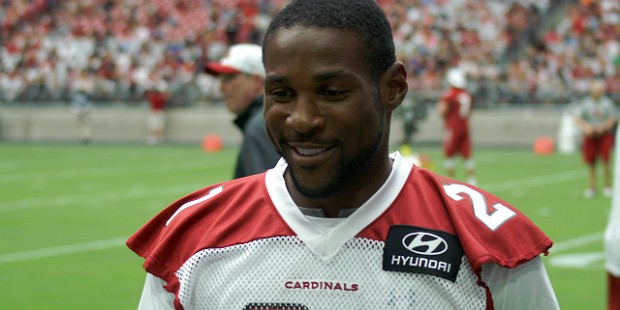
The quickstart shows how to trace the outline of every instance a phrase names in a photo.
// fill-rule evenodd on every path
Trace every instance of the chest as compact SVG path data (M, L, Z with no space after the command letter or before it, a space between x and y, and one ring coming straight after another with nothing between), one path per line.
M454 282L433 275L411 272L386 271L382 268L384 242L360 238L350 239L333 257L325 258L316 255L294 236L263 239L225 248L203 250L189 259L177 273L181 283L179 296L186 309L253 309L260 306L275 307L285 305L297 306L291 308L281 307L276 309L484 309L486 305L485 290L476 284L477 279L465 257L461 258L458 274ZM411 257L395 257L396 263L434 268L456 268L457 266L441 266L431 258L422 260Z

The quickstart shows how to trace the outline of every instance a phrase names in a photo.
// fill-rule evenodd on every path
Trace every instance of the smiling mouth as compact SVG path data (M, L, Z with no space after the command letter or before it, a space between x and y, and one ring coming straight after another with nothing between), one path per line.
M331 152L336 146L331 144L324 144L302 143L291 143L287 145L291 152L292 158L299 164L309 166L314 166L319 164L326 160Z
M321 153L327 150L329 148L309 148L297 147L293 147L293 150L297 153L303 156L313 156Z

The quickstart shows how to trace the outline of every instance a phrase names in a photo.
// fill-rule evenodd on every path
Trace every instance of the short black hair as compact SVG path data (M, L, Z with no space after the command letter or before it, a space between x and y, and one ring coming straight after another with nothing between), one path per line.
M393 38L390 25L383 11L374 0L294 0L285 7L272 21L265 35L264 42L266 43L269 37L281 30L296 27L308 27L333 28L353 32L358 35L362 42L361 46L366 47L361 51L363 59L368 62L371 76L378 79L396 60Z

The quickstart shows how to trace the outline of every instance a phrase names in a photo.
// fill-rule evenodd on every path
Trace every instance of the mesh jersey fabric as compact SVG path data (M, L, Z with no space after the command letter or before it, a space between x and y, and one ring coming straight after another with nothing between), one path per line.
M490 293L479 280L481 264L492 263L511 268L546 252L552 243L529 219L505 202L481 190L435 174L407 163L396 152L392 173L382 188L356 211L335 228L326 232L312 225L296 206L288 194L282 175L287 166L284 160L267 173L227 182L200 190L181 199L163 211L128 240L127 245L146 260L144 265L147 271L166 281L166 289L176 295L175 306L179 309L241 309L267 305L292 305L309 309L365 309L369 308L412 309L493 309ZM454 281L428 273L384 270L382 264L388 232L395 226L425 228L456 236L464 253L460 258L460 267ZM500 223L488 220L501 211L505 215Z
M310 309L485 309L485 290L475 284L477 279L464 258L457 281L453 283L444 279L419 274L400 272L387 272L370 266L381 266L382 254L382 242L359 238L350 239L335 256L325 260L313 253L296 237L275 237L219 249L205 249L193 256L177 273L182 284L178 295L186 309L244 309L251 305L297 304Z

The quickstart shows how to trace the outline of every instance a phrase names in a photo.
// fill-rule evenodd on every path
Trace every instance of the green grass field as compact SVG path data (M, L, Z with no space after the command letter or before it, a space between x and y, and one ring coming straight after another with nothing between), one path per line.
M219 153L206 153L198 146L149 146L0 144L0 309L136 309L144 278L141 259L124 246L124 240L161 209L181 195L209 184L227 179L232 173L236 149L225 149ZM589 200L582 198L582 191L586 183L586 171L578 155L535 156L530 150L503 150L481 149L476 151L479 185L498 195L518 207L552 237L556 243L549 256L544 259L562 309L605 309L606 289L602 239L610 206L610 199L599 197ZM440 149L428 147L416 151L429 155L437 167L441 166Z

